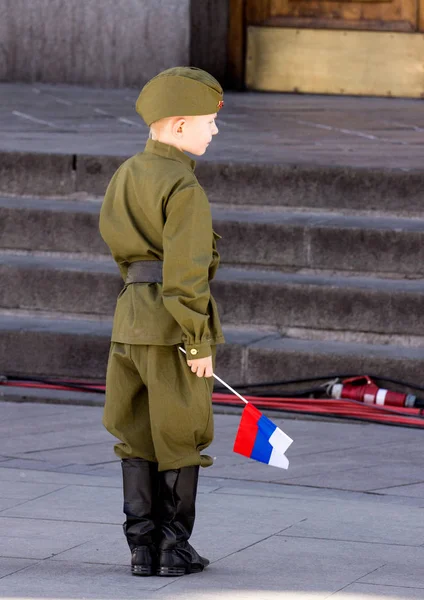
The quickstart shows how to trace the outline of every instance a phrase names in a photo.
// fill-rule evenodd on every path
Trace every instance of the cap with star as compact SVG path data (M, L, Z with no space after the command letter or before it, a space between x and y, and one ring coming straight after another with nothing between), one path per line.
M136 102L136 110L148 126L161 119L168 117L177 117L214 114L223 107L223 89L217 80L211 75L205 71L194 67L173 67L162 72L151 79L143 88Z

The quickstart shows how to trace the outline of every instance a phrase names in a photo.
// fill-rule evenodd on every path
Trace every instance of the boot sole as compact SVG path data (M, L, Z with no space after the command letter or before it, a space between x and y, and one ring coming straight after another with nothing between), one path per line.
M188 574L193 574L202 572L204 569L204 567L191 568L179 567L161 567L157 570L156 575L160 577L177 577L182 576Z
M154 569L150 566L135 565L131 567L131 571L132 575L139 576L152 576L156 573L154 573Z

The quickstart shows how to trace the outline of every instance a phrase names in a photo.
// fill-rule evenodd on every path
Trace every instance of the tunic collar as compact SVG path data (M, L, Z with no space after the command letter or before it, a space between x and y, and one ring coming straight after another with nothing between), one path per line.
M197 163L184 153L175 147L152 139L148 139L146 144L145 151L160 156L173 160L180 162L186 166L193 171Z

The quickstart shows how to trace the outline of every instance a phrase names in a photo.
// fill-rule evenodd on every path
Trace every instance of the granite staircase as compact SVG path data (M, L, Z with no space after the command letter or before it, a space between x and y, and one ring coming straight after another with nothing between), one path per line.
M424 176L419 173L333 168L297 168L278 166L217 165L200 163L197 175L208 191L212 204L215 230L223 237L219 244L222 264L212 288L220 310L227 344L219 348L217 373L231 384L311 377L339 373L369 373L421 384L424 363L424 210L422 203ZM47 159L39 159L46 178L39 174L31 181L7 180L0 204L0 375L61 377L104 380L112 317L117 294L122 286L118 271L97 231L102 190L116 165L110 157L96 169L92 158L79 185L68 188L53 158L52 170L46 169Z

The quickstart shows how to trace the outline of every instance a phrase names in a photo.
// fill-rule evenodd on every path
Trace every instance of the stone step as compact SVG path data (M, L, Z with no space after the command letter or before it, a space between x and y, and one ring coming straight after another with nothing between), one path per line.
M406 216L414 213L424 216L422 193L424 186L424 176L422 171L413 169L373 168L316 165L298 164L273 164L259 159L255 162L232 162L228 159L221 162L200 160L196 168L196 174L212 201L236 204L264 204L268 205L336 209L340 208L401 212ZM126 156L111 156L72 154L50 154L39 152L0 152L0 193L26 195L36 194L49 196L82 193L102 196L113 174Z
M253 265L282 270L319 269L351 272L377 273L402 276L418 276L424 273L424 218L401 218L392 216L343 214L325 211L317 212L302 211L236 208L219 205L213 208L214 227L222 237L219 243L222 262L237 265ZM97 254L110 254L98 232L98 216L100 201L63 200L3 197L0 201L0 244L2 249L10 249Z
M201 162L196 170L197 177L206 190L210 201L243 205L256 205L265 204L270 206L303 207L332 210L351 209L370 211L383 211L395 212L406 217L413 215L424 217L424 207L422 201L422 194L424 187L424 175L422 171L407 169L389 169L352 167L264 164L243 164L211 165Z
M3 249L16 249L32 251L53 251L109 254L109 250L101 238L98 229L100 201L62 200L26 197L0 197L0 244Z
M424 229L424 219L409 219L390 216L349 215L326 211L319 212L265 211L221 208L213 210L214 228L223 237L218 246L224 260L242 265L255 265L285 269L330 269L334 271L349 271L411 275L424 273Z
M218 303L223 324L265 326L280 331L296 328L342 332L363 332L385 336L390 343L390 336L405 336L404 345L424 345L424 322L422 318L424 297L424 280L381 279L373 277L311 275L226 267L221 267L211 288ZM83 259L40 255L0 254L0 273L2 284L0 291L0 307L8 310L21 309L112 316L117 296L123 284L117 268L111 259Z
M216 373L230 384L241 384L277 381L300 378L354 374L368 374L402 380L411 384L421 384L424 365L424 356L422 348L406 348L395 346L300 340L282 336L260 328L228 327L223 330L228 343L218 346ZM95 380L104 380L108 351L111 326L110 320L103 321L72 316L66 319L54 318L34 312L13 312L1 311L0 316L0 375L7 376L69 377Z

